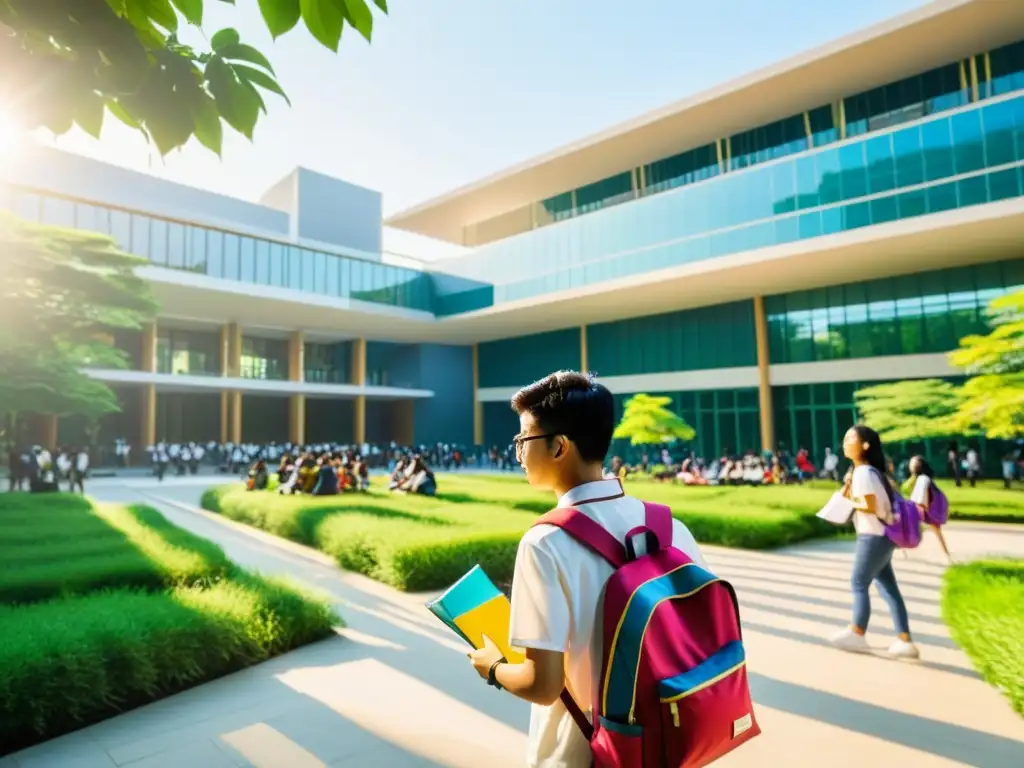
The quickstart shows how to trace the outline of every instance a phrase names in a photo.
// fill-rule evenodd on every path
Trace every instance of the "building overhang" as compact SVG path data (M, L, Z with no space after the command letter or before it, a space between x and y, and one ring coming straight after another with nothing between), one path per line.
M627 170L746 130L1015 41L1024 36L1024 1L940 0L674 103L515 166L387 218L385 225L462 245L464 227Z
M433 391L425 389L378 386L362 386L350 384L333 384L194 375L169 374L117 369L86 369L86 373L93 378L112 385L154 385L159 392L215 393L226 390L259 395L286 397L293 395L303 395L309 398L336 399L350 399L363 395L369 400L427 399L435 396Z
M205 325L234 322L249 330L272 335L302 329L308 338L327 342L359 337L398 343L470 344L564 328L674 311L827 286L1024 256L1020 233L1024 232L1024 197L907 219L827 236L720 257L498 304L481 310L439 318L428 313L318 296L287 289L274 289L191 275L189 284L163 279L178 273L160 268L161 278L153 283L163 318Z

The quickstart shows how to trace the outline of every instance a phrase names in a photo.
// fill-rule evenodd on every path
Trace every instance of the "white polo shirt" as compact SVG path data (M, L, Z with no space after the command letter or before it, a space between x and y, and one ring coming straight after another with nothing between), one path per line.
M529 529L520 542L516 558L511 599L510 643L516 647L565 652L565 673L568 689L584 712L589 714L601 671L601 637L599 618L605 584L614 571L611 565L555 526L543 525ZM591 765L589 746L560 699L550 706L532 705L528 744L527 765L533 768L573 768ZM558 507L575 507L598 523L622 542L629 530L644 523L645 513L642 501L624 494L620 480L604 480L582 484L558 499ZM673 520L673 544L704 568L706 564L693 537L680 520ZM645 551L643 536L635 540L638 555Z

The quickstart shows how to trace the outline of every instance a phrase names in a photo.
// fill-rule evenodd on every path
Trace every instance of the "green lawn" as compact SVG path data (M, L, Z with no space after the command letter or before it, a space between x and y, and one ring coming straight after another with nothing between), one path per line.
M942 613L956 642L963 648L984 678L1004 694L1018 713L1024 716L1024 560L992 560L954 566L946 572L942 596Z
M498 475L439 473L437 498L390 494L382 477L374 478L371 493L320 498L280 496L274 493L245 491L240 484L208 490L202 504L233 519L320 549L336 558L342 567L371 576L404 590L417 591L444 588L478 562L497 583L510 581L518 540L536 517L554 506L552 494L532 489L520 474ZM702 543L753 549L771 548L817 537L843 536L845 532L814 517L836 487L827 483L780 487L686 487L638 478L626 480L627 491L641 498L667 504ZM948 489L954 518L1024 520L1024 494L987 487L975 489Z
M327 635L338 621L328 602L286 582L258 577L235 567L217 546L171 525L153 508L96 504L80 497L61 494L0 494L0 754L53 737L249 665Z

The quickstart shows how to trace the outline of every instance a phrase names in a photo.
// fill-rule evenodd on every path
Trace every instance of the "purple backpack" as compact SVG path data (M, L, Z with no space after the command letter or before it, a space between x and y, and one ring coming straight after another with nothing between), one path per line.
M930 501L929 506L924 515L924 520L927 524L935 526L942 526L948 521L949 509L949 504L948 499L942 491L936 485L933 480L930 487Z
M886 536L894 543L897 548L906 549L916 548L921 543L922 535L921 529L922 523L922 515L916 503L906 499L893 487L888 482L878 470L872 469L882 480L883 485L890 489L890 497L893 519L892 523L884 523Z

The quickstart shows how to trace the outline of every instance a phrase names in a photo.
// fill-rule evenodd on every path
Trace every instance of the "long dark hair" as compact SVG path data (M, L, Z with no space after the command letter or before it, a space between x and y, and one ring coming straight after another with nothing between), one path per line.
M934 470L924 456L920 455L916 455L911 458L910 462L911 468L916 464L918 468L917 476L925 476L934 479Z
M857 424L852 427L860 442L867 445L865 456L867 463L878 472L886 488L888 496L892 498L893 490L889 481L887 461L880 437L876 431L864 424Z

